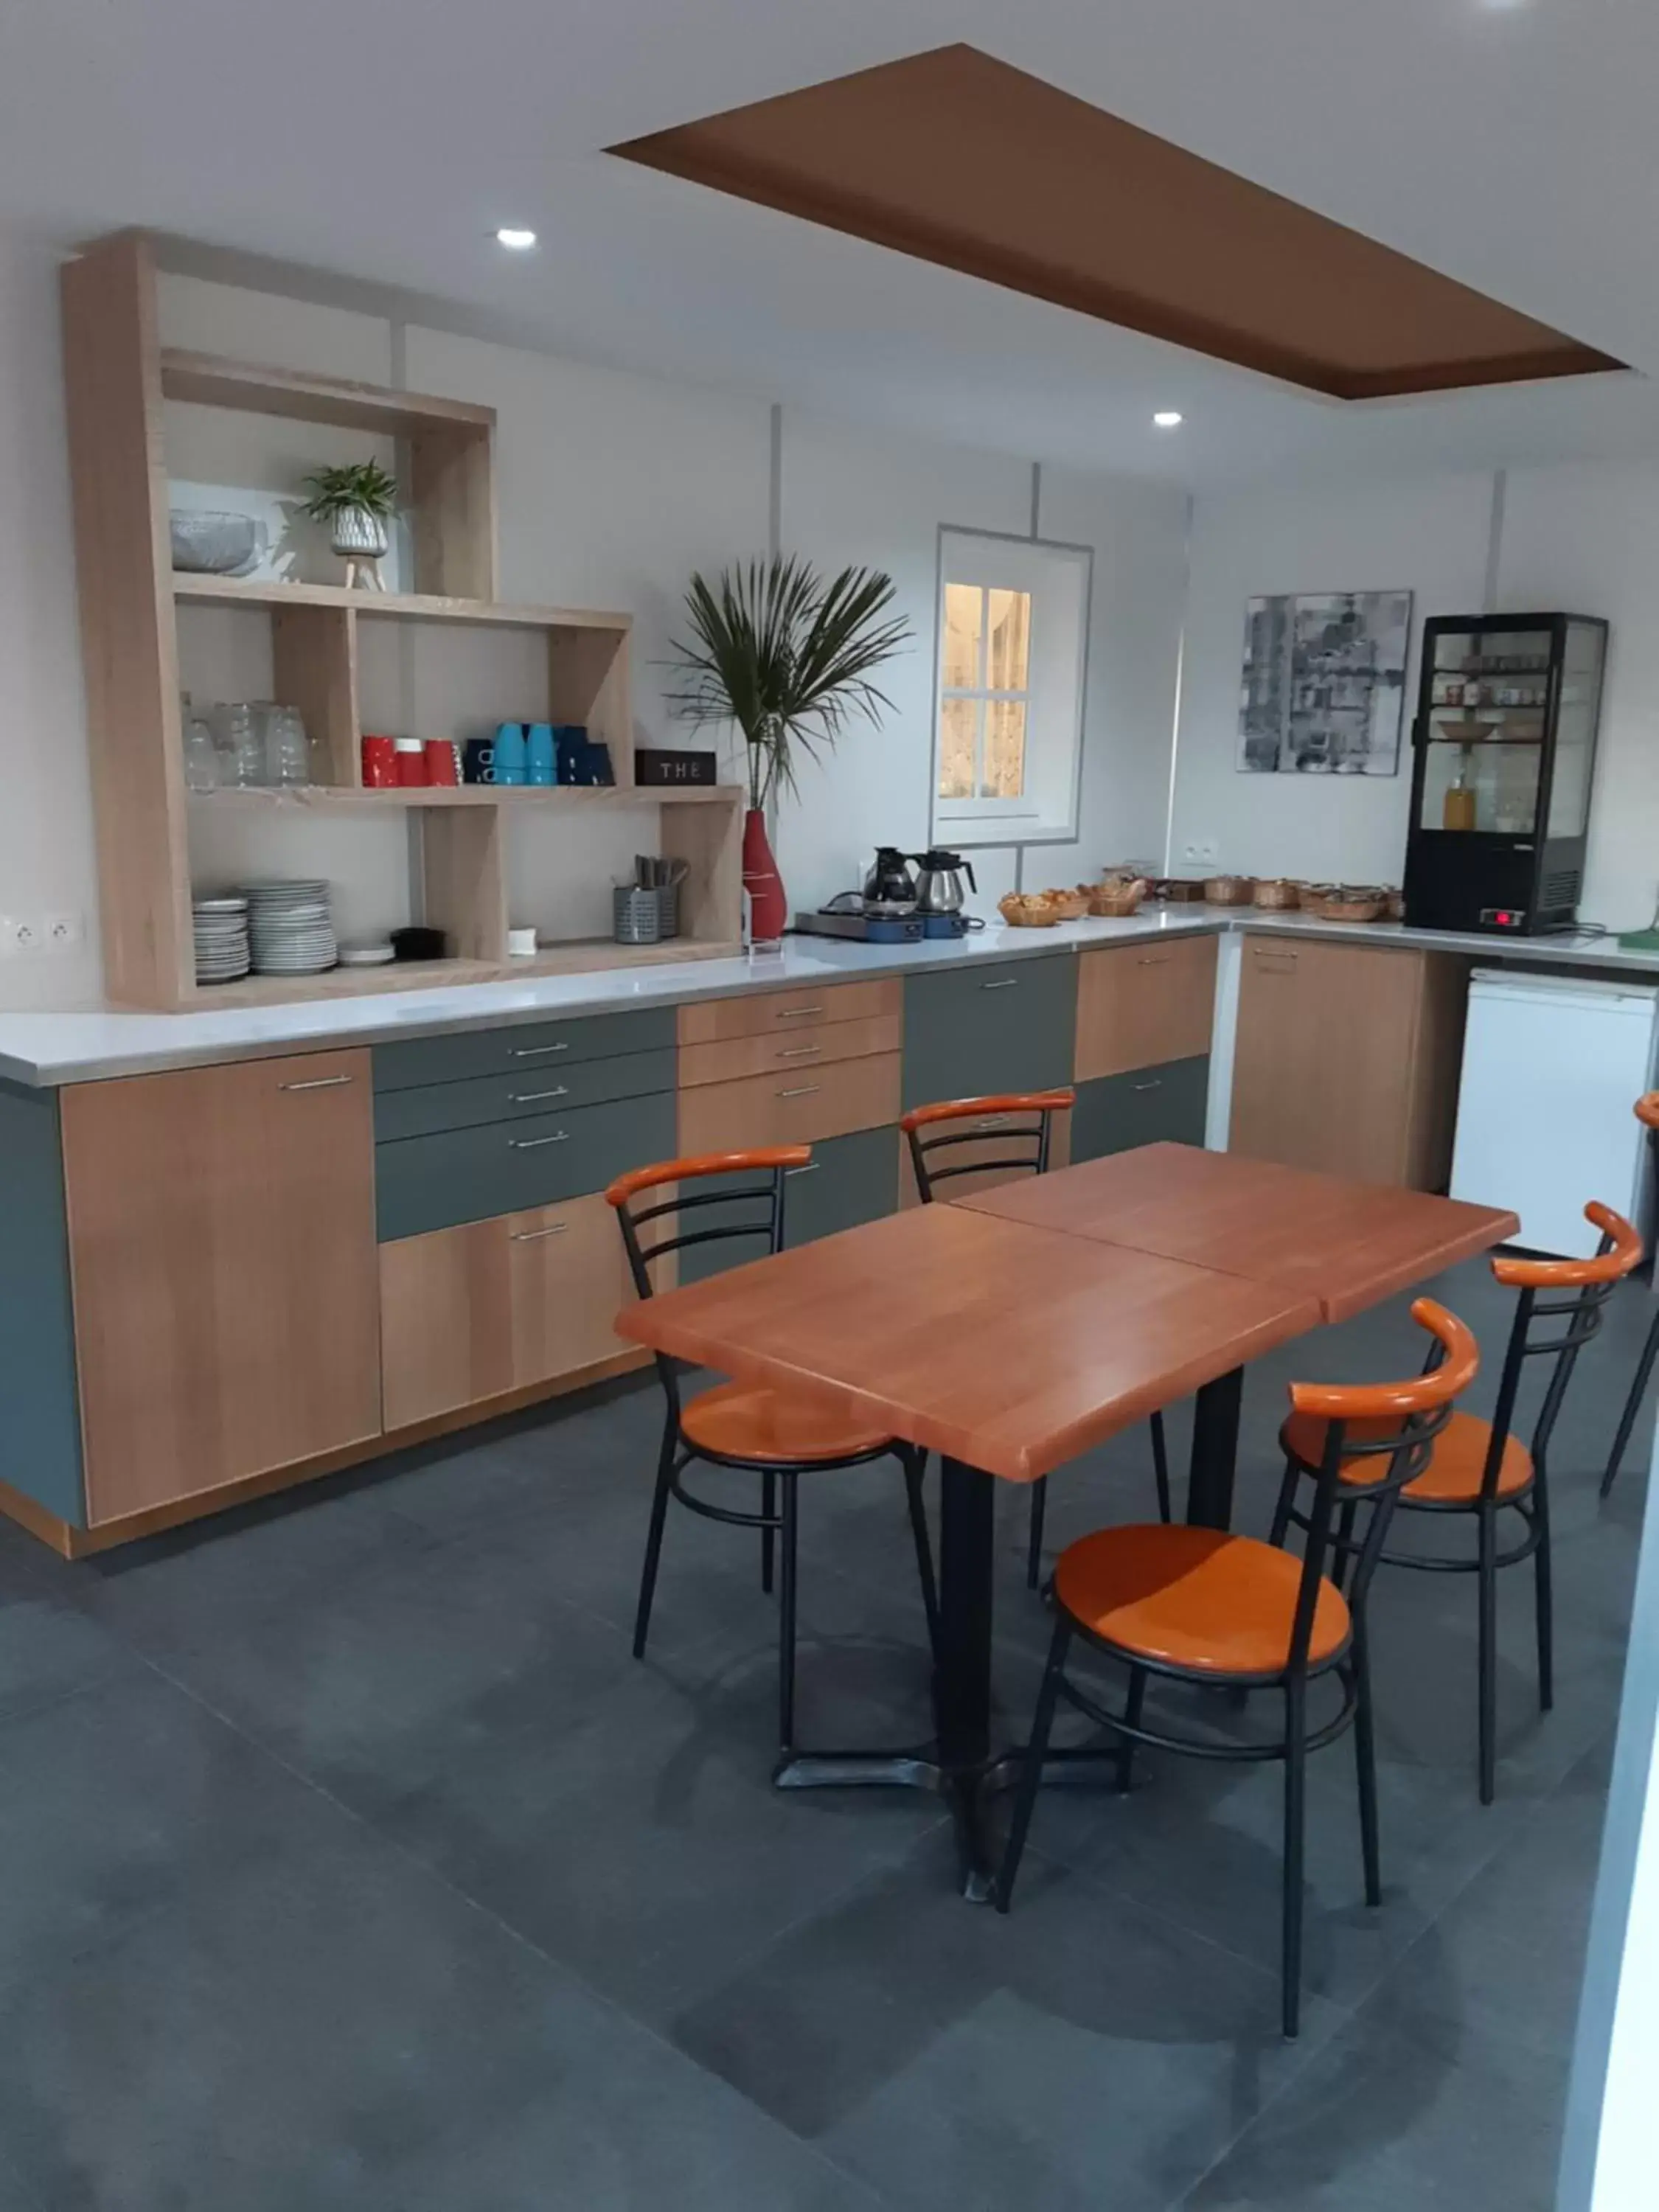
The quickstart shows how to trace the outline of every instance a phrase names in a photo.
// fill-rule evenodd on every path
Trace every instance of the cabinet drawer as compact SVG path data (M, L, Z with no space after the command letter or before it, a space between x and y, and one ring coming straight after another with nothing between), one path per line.
M604 1190L617 1174L674 1155L674 1097L665 1092L508 1122L398 1139L375 1146L378 1235L386 1242Z
M800 1070L797 1074L769 1074L732 1082L704 1084L679 1096L679 1152L687 1156L753 1146L819 1140L893 1122L898 1115L900 1054L887 1053Z
M621 1054L672 1049L675 1042L675 1015L673 1008L654 1008L538 1024L501 1026L376 1046L373 1049L374 1083L377 1093L431 1084L456 1082L494 1073L525 1073Z
M614 1213L601 1197L590 1197L403 1239L380 1249L382 1361L385 1425L392 1431L588 1367L629 1349L614 1333L614 1316L632 1297Z
M1078 1163L1163 1140L1202 1146L1206 1133L1209 1069L1208 1055L1200 1055L1080 1084L1073 1115L1072 1158Z
M902 1097L904 1107L1000 1091L1058 1087L1072 1080L1077 984L1075 957L1065 954L983 964L972 963L957 970L911 976L905 981Z
M677 1054L669 1048L569 1064L528 1062L515 1073L377 1091L374 1101L374 1135L381 1142L574 1109L614 1100L674 1090Z
M681 1047L678 1055L678 1079L681 1087L773 1074L780 1075L824 1063L899 1051L902 1018L896 1012L819 1025L805 1035L787 1030Z
M762 1036L879 1017L902 1015L904 989L899 978L888 978L826 988L763 992L682 1006L678 1011L678 1042L683 1048Z
M1218 940L1212 936L1139 941L1085 952L1079 959L1075 1077L1088 1080L1208 1054L1212 1041Z

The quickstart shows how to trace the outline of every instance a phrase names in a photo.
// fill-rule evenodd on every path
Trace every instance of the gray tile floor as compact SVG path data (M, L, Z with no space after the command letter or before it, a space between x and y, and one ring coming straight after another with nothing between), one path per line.
M178 1536L72 1568L0 1528L0 2212L877 2212L1281 2211L1540 2212L1548 2205L1618 1693L1644 1473L1635 1462L1605 1510L1594 1485L1648 1310L1632 1287L1578 1375L1555 1459L1560 1672L1557 1711L1540 1722L1532 1681L1530 1577L1505 1579L1500 1802L1483 1813L1474 1795L1474 1588L1461 1578L1389 1575L1376 1595L1387 1903L1364 1910L1348 1744L1315 1761L1308 1888L1310 2003L1297 2046L1277 2036L1278 1774L1162 1759L1127 1799L1082 1786L1044 1796L1016 1910L1006 1921L953 1895L950 1841L930 1801L896 1795L778 1796L770 1790L773 1622L750 1539L678 1515L672 1526L651 1656L635 1665L627 1643L658 1413L653 1385L620 1387ZM830 1477L806 1498L803 1737L899 1741L926 1733L926 1670L896 1475ZM1404 1300L1252 1371L1239 1522L1265 1524L1285 1376L1392 1372L1417 1358ZM1151 1469L1137 1433L1056 1479L1052 1537L1148 1513ZM1011 1733L1027 1718L1048 1625L1018 1577L1023 1499L1005 1498L998 1679ZM1506 1306L1478 1266L1441 1286L1497 1354Z

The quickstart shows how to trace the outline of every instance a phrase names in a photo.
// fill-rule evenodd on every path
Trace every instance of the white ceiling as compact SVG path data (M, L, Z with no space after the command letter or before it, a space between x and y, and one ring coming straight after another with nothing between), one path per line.
M1650 0L0 0L0 217L68 240L132 222L384 285L440 303L446 319L586 357L690 377L1044 459L1213 483L1272 471L1492 465L1548 457L1659 453L1659 11ZM960 38L1489 292L1645 372L1445 398L1344 406L609 158L604 146L705 113ZM504 222L538 230L534 254L509 256L489 236ZM1184 411L1178 434L1151 428L1158 407Z

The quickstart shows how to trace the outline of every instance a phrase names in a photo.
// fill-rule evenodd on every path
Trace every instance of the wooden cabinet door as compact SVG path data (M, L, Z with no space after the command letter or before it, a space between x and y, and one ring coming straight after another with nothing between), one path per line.
M511 1294L514 1388L524 1388L606 1360L633 1349L614 1332L615 1316L635 1299L615 1212L602 1196L594 1195L507 1217L506 1226Z
M370 1060L366 1050L261 1060L79 1085L66 1091L62 1109L64 1172L89 1522L95 1525L368 1439L380 1431Z
M392 1431L585 1369L631 1350L614 1332L614 1316L635 1297L613 1210L597 1195L389 1242L380 1249L385 1426Z
M1419 1078L1419 1035L1423 990L1423 956L1414 951L1261 936L1243 942L1229 1149L1290 1165L1398 1185L1409 1178Z
M1211 1049L1218 952L1215 935L1150 939L1086 951L1079 957L1075 1079L1086 1081L1205 1056Z

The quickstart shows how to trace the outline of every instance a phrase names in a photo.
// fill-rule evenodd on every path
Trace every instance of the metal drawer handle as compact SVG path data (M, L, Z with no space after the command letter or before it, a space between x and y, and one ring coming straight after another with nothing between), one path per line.
M284 1091L301 1092L349 1085L355 1079L347 1073L325 1078L307 1079L283 1083L278 1087Z
M1133 1087L1133 1091L1139 1093L1152 1091L1162 1087L1162 1079L1158 1079L1135 1084Z
M778 1010L775 1018L780 1020L809 1017L820 1014L825 1010L821 1003Z
M520 1242L538 1241L568 1232L569 1224L566 1222L561 1222L532 1231L511 1232L511 1241Z
M1295 973L1296 955L1292 953L1276 957L1257 956L1254 964L1257 972L1275 973Z
M785 1170L785 1180L793 1179L817 1172L822 1164L815 1161Z
M568 1133L561 1131L529 1139L509 1139L509 1147L514 1149L534 1149L568 1140Z
M1138 956L1137 964L1143 965L1168 964L1170 957L1168 954L1158 956Z
M978 1121L974 1125L976 1128L988 1131L996 1129L1006 1126L1012 1118L1008 1114L1000 1114L988 1117Z
M814 1085L780 1090L776 1095L780 1099L788 1099L811 1095L814 1095L821 1090L822 1086Z
M781 1049L775 1056L783 1060L787 1060L819 1055L825 1048L820 1045L816 1044L808 1047Z
M511 1094L509 1103L536 1103L563 1097L568 1095L568 1086L559 1085L532 1093Z
M544 1056L563 1052L569 1048L568 1041L549 1044L538 1048L511 1048L511 1056L517 1058L525 1058Z
M992 991L1016 988L1019 980L1016 977L982 981L979 987L984 991Z

